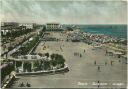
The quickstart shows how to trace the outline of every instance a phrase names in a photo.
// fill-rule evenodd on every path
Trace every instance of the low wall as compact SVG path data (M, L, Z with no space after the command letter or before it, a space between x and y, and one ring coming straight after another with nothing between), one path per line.
M2 85L2 89L11 87L13 83L15 80L15 76L13 75Z
M20 73L16 73L16 75L32 75L45 74L53 74L62 73L70 71L69 70L68 66L64 66L66 67L54 70L41 71L33 72Z

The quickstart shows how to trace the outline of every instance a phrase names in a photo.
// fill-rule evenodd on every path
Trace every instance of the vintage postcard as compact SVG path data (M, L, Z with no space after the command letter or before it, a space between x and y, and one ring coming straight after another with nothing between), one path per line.
M1 55L0 61L1 79L1 85L0 83L2 89L7 88L15 89L20 88L20 89L25 88L27 89L30 88L36 89L41 88L59 88L57 89L66 88L74 88L81 89L79 88L88 89L127 89L127 26L127 1L117 0L102 0L98 1L94 0L0 0L0 6L1 34L1 45L0 49Z

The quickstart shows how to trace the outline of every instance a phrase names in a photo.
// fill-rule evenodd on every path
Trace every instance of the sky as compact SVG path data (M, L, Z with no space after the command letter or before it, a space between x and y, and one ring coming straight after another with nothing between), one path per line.
M4 21L24 22L27 23L38 23L43 24L51 22L55 22L63 24L126 24L127 22L127 2L125 1L91 1L79 1L57 1L59 0L50 1L44 0L46 1L40 0L2 0L0 4L1 4L1 8L2 10L0 16L1 20Z

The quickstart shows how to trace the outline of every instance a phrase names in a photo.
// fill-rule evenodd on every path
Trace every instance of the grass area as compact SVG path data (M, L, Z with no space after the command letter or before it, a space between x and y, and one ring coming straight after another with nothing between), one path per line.
M33 40L29 41L19 49L20 50L14 53L13 54L12 56L25 55L27 55L31 49L35 46L39 39L39 36L35 36L34 38L33 36Z

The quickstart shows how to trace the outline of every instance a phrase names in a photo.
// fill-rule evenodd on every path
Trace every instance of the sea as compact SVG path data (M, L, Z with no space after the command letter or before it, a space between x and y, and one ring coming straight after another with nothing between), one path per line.
M71 27L75 28L76 27L80 29L81 31L94 34L103 34L108 36L120 38L127 39L127 25L104 25L106 24L100 25L79 25L73 24L75 25L63 25L66 27Z
M85 26L81 25L83 26L79 26L82 31L85 32L95 34L102 34L114 37L127 39L127 25L83 25Z

